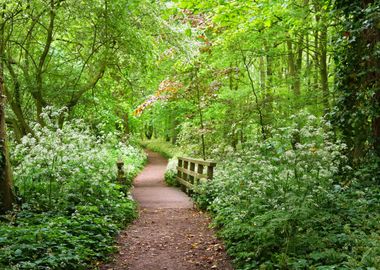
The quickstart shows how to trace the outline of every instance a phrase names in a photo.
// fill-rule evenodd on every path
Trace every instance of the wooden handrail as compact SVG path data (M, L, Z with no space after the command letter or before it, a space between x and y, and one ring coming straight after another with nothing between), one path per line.
M181 159L185 161L192 162L199 164L201 164L205 166L211 166L215 167L217 163L215 161L211 160L196 159L192 158L184 157L180 157L177 159Z
M199 179L207 179L207 174L202 174L189 170L179 167L177 167L177 170L182 172L183 173L187 174L191 176L197 177Z
M178 157L177 176L177 180L187 191L191 190L192 191L197 192L197 186L200 180L211 180L213 177L214 168L217 163L212 160L207 160L197 159L185 157Z

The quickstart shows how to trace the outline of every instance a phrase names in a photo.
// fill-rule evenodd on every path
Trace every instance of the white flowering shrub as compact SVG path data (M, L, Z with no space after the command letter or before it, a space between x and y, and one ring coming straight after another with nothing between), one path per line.
M21 202L21 207L16 208L10 222L0 223L0 269L92 269L94 262L105 259L108 254L114 251L113 245L117 231L136 216L135 203L125 196L123 187L116 181L116 161L120 158L124 160L130 182L147 160L143 151L127 143L120 143L116 134L103 132L101 127L96 128L96 134L81 120L66 121L61 129L57 124L57 117L63 112L48 108L43 115L46 125L43 127L36 123L33 128L34 136L24 137L21 143L15 146L12 152L12 156L17 194Z
M176 179L177 173L177 169L178 159L176 158L170 158L168 162L165 173L165 182L170 186L179 186L179 184L177 180Z
M265 141L245 145L244 149L236 153L230 152L228 158L218 164L214 179L203 187L204 193L195 197L200 206L207 207L214 214L214 224L221 229L219 234L225 239L229 253L234 257L238 269L305 269L318 266L351 267L374 267L375 261L363 261L367 254L376 252L373 248L380 243L378 229L376 235L371 235L377 226L374 222L379 215L370 222L367 227L361 230L362 236L368 237L362 239L342 232L347 216L347 209L340 213L345 201L345 194L351 188L347 181L337 177L352 169L346 165L346 158L342 153L346 146L338 141L333 140L333 133L329 132L329 125L311 115L304 114L296 116L303 120L289 127L273 130L272 137ZM356 250L344 250L346 246L364 239L371 239L372 243ZM380 262L377 252L377 267ZM348 239L339 239L344 236Z
M106 185L116 185L114 180L116 176L116 159L121 158L125 161L128 178L131 179L141 167L145 159L144 152L130 145L119 143L115 134L108 134L102 133L95 135L80 119L65 123L60 129L51 118L45 117L46 126L42 127L38 124L34 125L33 129L35 136L30 135L23 138L21 144L16 145L12 157L14 165L14 175L19 194L25 202L43 210L51 209L72 203L74 204L84 200L89 201L96 200L112 195L107 193L109 189L102 189Z

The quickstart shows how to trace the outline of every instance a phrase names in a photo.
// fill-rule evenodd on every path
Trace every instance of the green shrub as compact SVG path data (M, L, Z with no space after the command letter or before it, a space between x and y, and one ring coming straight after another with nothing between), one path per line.
M119 192L121 187L115 182L116 174L116 161L120 156L125 162L128 179L132 179L142 167L146 158L143 151L130 145L118 142L117 134L106 134L102 133L95 135L81 120L75 120L68 122L60 129L54 122L46 117L45 121L47 125L43 127L37 124L34 127L35 138L30 135L23 138L21 144L16 145L12 153L12 159L14 166L15 183L21 197L35 210L44 211L56 209L71 208L80 203L99 205L98 201L102 201L112 196L114 192Z
M23 209L17 216L16 223L11 225L7 224L0 225L0 266L15 269L88 269L98 261L106 259L106 255L116 250L113 245L115 234L126 222L130 222L135 216L135 204L132 202L123 198L113 200L115 204L112 210L119 213L107 215L95 206L78 206L74 213L70 216L58 215L54 213L49 213L37 214Z
M206 183L203 187L203 194L196 196L196 201L212 213L214 225L220 229L219 234L225 241L229 253L234 259L237 269L378 269L380 265L380 196L378 184L365 187L357 180L337 177L351 171L346 164L346 157L341 154L345 146L331 139L333 135L325 132L329 127L323 126L319 120L312 116L306 116L305 124L278 129L265 143L249 143L238 153L229 152L228 159L218 164L214 180ZM294 143L295 133L299 139Z
M107 134L100 132L96 135L82 121L76 120L68 122L60 129L55 121L45 117L46 126L42 127L36 124L34 130L36 137L28 136L23 138L21 144L15 146L12 158L14 166L15 183L18 199L22 204L13 212L3 218L4 222L0 224L0 269L89 269L95 267L97 262L105 259L108 254L114 250L113 246L115 234L136 216L135 203L125 196L123 186L116 182L116 159L121 158L125 161L127 174L130 181L143 166L146 158L142 150L127 143L119 143L117 134Z

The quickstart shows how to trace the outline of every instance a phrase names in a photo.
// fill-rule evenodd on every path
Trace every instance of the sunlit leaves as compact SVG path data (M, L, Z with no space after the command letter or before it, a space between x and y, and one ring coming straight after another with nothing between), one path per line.
M136 108L133 113L135 116L139 116L147 109L154 105L155 102L160 101L165 101L171 98L183 87L182 83L168 79L164 79L160 84L157 91Z

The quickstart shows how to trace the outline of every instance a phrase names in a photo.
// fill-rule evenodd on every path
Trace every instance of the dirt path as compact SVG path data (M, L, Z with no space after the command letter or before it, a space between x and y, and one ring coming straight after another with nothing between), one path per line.
M186 194L175 188L167 187L163 181L163 177L167 161L158 154L148 151L148 164L141 174L135 180L133 195L140 205L140 217L126 230L120 234L118 241L119 250L110 264L102 266L102 270L197 270L210 269L233 270L226 255L223 246L208 226L209 220L205 214L193 209L193 205L190 199Z

